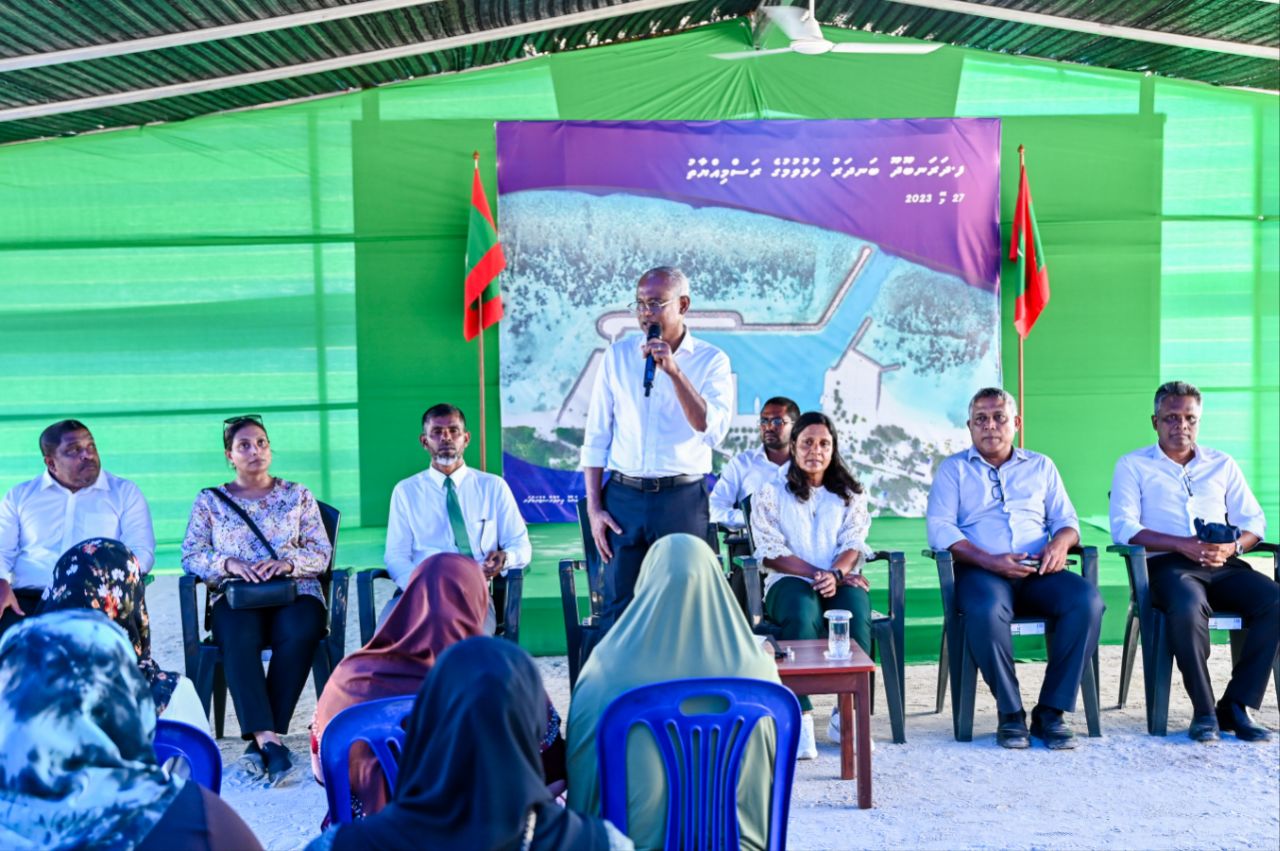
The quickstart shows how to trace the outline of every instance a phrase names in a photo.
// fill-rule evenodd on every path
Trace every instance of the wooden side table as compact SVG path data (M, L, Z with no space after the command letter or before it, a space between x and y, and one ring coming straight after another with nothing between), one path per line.
M830 661L824 655L828 645L826 639L780 640L779 644L785 651L789 646L794 652L795 659L778 659L778 670L782 683L798 695L836 694L841 720L841 776L843 780L857 779L858 806L864 809L872 807L870 716L870 675L875 669L875 664L857 644L852 644L852 657L846 660Z

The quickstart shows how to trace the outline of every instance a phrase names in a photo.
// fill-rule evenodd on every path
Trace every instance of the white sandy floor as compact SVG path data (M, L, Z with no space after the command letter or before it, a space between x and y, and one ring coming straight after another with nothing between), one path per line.
M949 709L933 714L936 666L916 665L907 667L907 745L892 745L881 691L873 724L874 809L858 811L854 783L839 780L839 746L826 742L825 729L834 699L815 698L820 758L799 763L791 804L788 846L794 849L911 848L1143 848L1279 848L1280 844L1280 743L1245 744L1226 733L1218 745L1198 745L1185 738L1191 710L1175 669L1167 739L1145 734L1140 658L1126 709L1116 710L1120 647L1102 647L1103 738L1084 739L1083 709L1072 720L1082 740L1075 752L1049 752L1039 745L1027 751L1006 751L994 744L995 704L980 683L973 743L957 743L952 739ZM292 785L270 789L253 783L232 764L244 749L229 700L226 737L220 742L227 765L222 797L236 809L268 849L297 849L315 836L326 808L323 789L311 781L308 770ZM183 670L175 577L161 577L147 590L155 656L166 669ZM564 656L537 659L549 694L564 717L568 716L569 690ZM306 728L316 699L311 684L305 689L286 743L305 762L308 743ZM1031 663L1018 666L1026 706L1034 704L1044 665ZM1229 650L1217 645L1209 663L1216 688L1222 689L1230 676ZM1254 717L1274 731L1280 723L1273 687ZM353 602L348 630L350 650L358 639Z

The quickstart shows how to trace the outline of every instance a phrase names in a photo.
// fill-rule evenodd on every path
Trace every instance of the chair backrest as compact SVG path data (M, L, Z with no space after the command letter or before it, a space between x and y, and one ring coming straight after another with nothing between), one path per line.
M341 519L341 511L330 504L317 500L317 504L325 531L331 547L331 557L325 573L320 579L323 591L327 602L329 599L329 586L334 566L336 562L337 543Z
M773 718L776 734L767 848L785 849L787 821L798 746L801 712L793 692L773 682L742 678L705 678L662 682L634 688L617 697L603 713L596 732L603 816L625 833L627 829L627 741L630 730L638 724L648 729L656 742L663 764L668 789L665 848L695 849L739 848L737 789L749 737L763 718ZM715 698L727 704L721 712L687 713L681 707L692 698Z
M216 794L220 794L222 775L222 763L220 751L216 743L208 733L197 727L181 722L160 718L157 724L154 740L154 749L159 763L163 766L170 758L177 757L185 761L190 768L190 778Z
M398 765L405 738L402 722L412 710L415 696L405 696L375 700L349 707L336 715L325 728L320 747L320 753L331 822L337 824L353 822L349 768L351 746L357 742L365 742L373 752L387 781L388 789L394 794L398 777Z

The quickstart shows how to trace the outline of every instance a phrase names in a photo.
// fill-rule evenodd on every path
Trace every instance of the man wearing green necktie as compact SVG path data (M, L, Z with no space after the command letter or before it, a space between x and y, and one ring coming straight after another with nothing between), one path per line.
M463 412L454 405L438 404L424 412L419 442L432 458L430 468L398 483L393 493L389 510L385 565L400 589L405 588L415 568L426 558L439 552L457 552L475 559L488 579L508 569L526 567L532 556L526 527L510 489L501 477L475 470L464 464L464 452L470 441Z

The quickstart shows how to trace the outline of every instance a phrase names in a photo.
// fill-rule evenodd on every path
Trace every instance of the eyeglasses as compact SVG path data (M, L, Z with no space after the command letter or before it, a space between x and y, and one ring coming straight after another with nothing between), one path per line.
M771 418L761 417L759 423L761 427L772 426L776 428L780 428L792 421L790 419L783 417L773 417Z
M264 426L261 414L248 414L246 415L239 415L224 419L224 435L241 425L248 423L256 424L260 427Z
M993 498L999 500L1003 506L1005 498L999 476L998 471L994 468L988 466L987 471L989 480L993 483L991 494Z
M1184 467L1182 476L1180 478L1188 496L1189 497L1195 497L1192 488L1192 480L1189 474L1187 474Z
M655 313L659 312L667 306L675 301L675 299L669 299L661 301L653 300L648 301L642 300L637 300L627 306L634 312L639 314L646 313Z

